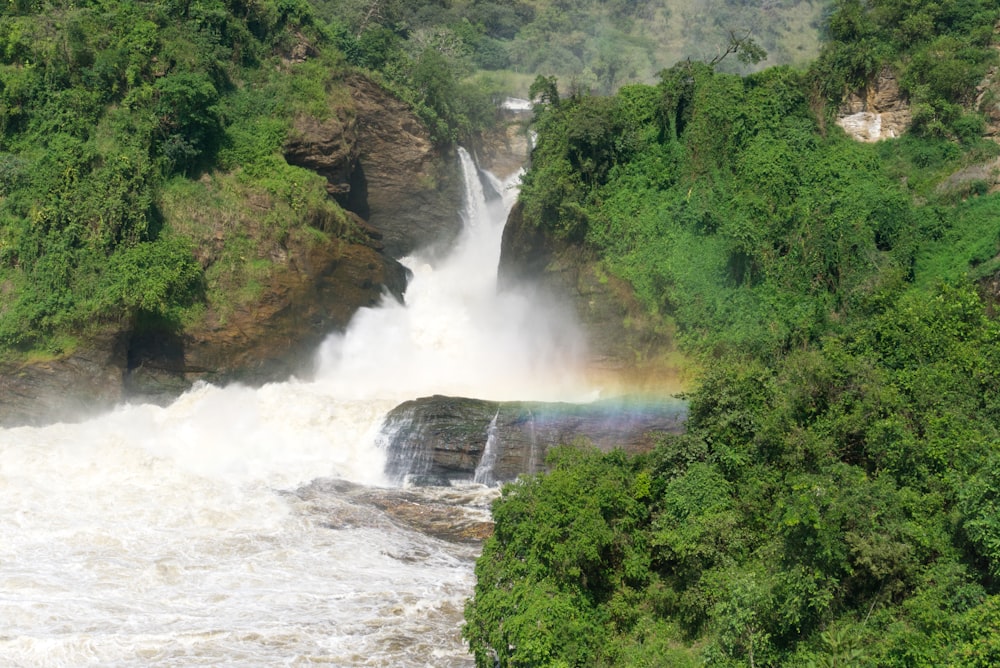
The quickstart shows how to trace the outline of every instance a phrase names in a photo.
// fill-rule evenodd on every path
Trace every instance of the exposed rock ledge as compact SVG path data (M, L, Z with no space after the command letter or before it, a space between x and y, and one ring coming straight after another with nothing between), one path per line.
M476 481L491 484L515 479L519 475L543 471L549 448L583 439L604 451L619 447L630 453L646 452L654 446L657 433L682 431L687 409L684 401L674 398L629 400L620 399L583 404L532 402L499 402L436 395L402 403L386 416L382 432L388 452L386 474L397 480L408 480L416 484L448 484L452 481Z
M850 93L838 111L837 124L856 140L866 142L872 142L900 136L909 128L912 118L908 100L901 93L896 75L889 67L885 67L874 80L859 91Z
M428 132L407 104L393 97L374 82L359 75L352 75L345 81L353 104L339 109L337 115L321 120L308 116L300 117L285 144L284 153L288 162L317 172L327 178L327 190L346 209L360 216L379 232L387 254L398 259L433 242L450 243L462 228L457 206L461 196L461 176L454 156L443 154L432 142Z

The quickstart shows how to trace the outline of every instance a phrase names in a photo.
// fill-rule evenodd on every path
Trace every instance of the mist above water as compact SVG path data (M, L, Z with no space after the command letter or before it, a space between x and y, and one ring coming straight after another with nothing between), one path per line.
M516 194L517 177L503 184L489 174L478 170L467 153L459 149L467 187L463 230L451 255L435 265L418 254L401 260L413 273L402 304L387 296L378 308L360 310L344 334L332 336L321 346L318 377L358 396L390 395L404 400L433 393L489 399L585 400L593 397L581 374L584 340L570 310L529 287L498 293L496 280L502 230ZM482 179L489 179L485 193Z

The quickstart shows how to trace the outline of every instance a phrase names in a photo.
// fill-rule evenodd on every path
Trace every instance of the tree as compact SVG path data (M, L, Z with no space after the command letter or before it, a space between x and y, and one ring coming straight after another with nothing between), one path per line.
M709 65L714 67L723 61L728 55L735 54L738 60L745 65L754 65L767 58L767 53L752 37L752 31L748 30L740 36L733 30L728 30L728 41L724 50L709 61Z

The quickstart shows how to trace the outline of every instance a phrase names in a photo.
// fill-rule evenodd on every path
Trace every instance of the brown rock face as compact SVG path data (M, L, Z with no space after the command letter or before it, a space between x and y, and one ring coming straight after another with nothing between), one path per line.
M220 382L236 379L253 383L309 373L314 349L328 332L345 328L358 308L377 305L386 288L400 300L406 284L406 270L395 261L389 260L371 246L330 239L292 245L272 275L270 283L256 302L223 317L212 309L201 325L176 334L166 334L160 330L137 331L129 341L127 387L129 395L149 400L169 399L197 380Z
M896 75L890 68L885 67L875 79L862 89L849 94L839 110L837 122L848 134L858 141L873 142L902 135L910 125L912 118L908 101L901 93Z
M462 228L457 206L461 201L461 177L456 160L441 153L433 144L426 130L406 104L390 96L371 81L358 77L348 81L356 109L358 163L352 178L353 188L346 207L360 215L382 234L386 253L393 257L400 257L434 242L449 244Z
M327 189L344 208L360 216L381 233L386 253L398 258L433 243L449 244L460 231L461 221L456 207L461 198L461 178L454 156L445 155L433 143L428 132L407 104L393 97L372 81L359 75L352 75L346 82L353 106L340 107L336 117L323 120L307 117L298 118L284 146L285 159L291 164L316 171L327 179Z
M45 422L78 420L99 409L110 407L122 399L122 382L126 365L126 348L124 336L114 327L102 331L80 345L72 352L57 359L27 364L0 364L0 425L39 424Z
M673 347L671 332L647 314L627 283L603 271L597 261L581 246L552 238L523 217L522 207L517 203L511 212L504 230L499 269L499 286L504 289L526 280L538 284L564 302L571 304L586 333L590 370L596 382L612 390L618 385L630 390L650 390L674 392L681 390L680 371L672 363L670 357Z
M533 113L527 109L501 109L501 121L495 131L483 133L475 144L470 147L478 165L489 171L502 181L506 180L529 163L531 147L529 136L529 126Z
M284 153L287 162L316 172L327 179L327 191L339 200L347 197L350 192L352 174L357 166L358 155L356 118L344 108L337 110L337 117L321 120L307 115L297 118L284 146Z

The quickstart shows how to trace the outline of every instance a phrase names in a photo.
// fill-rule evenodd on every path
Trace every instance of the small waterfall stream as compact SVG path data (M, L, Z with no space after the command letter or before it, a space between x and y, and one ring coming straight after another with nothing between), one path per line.
M498 409L488 427L487 432L487 437L483 452L480 461L475 470L473 480L476 483L490 486L495 483L493 471L497 458L499 445L498 440L497 418L499 417L499 409Z

